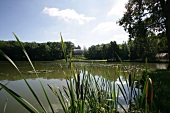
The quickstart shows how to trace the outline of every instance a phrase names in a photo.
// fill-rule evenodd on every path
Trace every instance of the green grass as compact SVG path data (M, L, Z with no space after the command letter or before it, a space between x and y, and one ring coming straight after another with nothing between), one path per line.
M124 112L148 112L152 111L152 95L149 98L149 91L154 91L148 87L152 87L152 81L147 75L145 79L146 81L141 95L140 90L135 90L135 73L129 72L129 76L126 77L124 82L121 78L121 70L123 69L117 66L114 75L111 75L106 69L106 74L101 77L93 76L87 70L85 66L81 73L80 70L75 69L72 63L72 53L71 51L68 59L66 52L66 46L64 42L61 34L60 34L62 46L62 49L64 53L66 63L70 69L70 73L65 73L67 85L60 89L49 84L48 85L51 90L56 96L60 102L64 112L67 113L116 113L120 111L120 108ZM39 111L30 103L15 92L7 87L5 84L0 83L1 88L5 90L14 98L24 107L29 111L38 113L42 111L46 113L47 111L41 101L36 94L17 66L3 51L0 51L1 54L8 59L9 62L15 67L23 78L26 84L36 100L43 110ZM44 86L43 86L41 81L39 79L39 82L52 112L54 113L56 112L53 107L49 97L45 90ZM15 37L33 69L36 73L36 71L25 49L22 44L19 40L18 37L14 34ZM117 76L119 80L120 84L117 84L111 76ZM122 100L126 103L127 107L125 107L119 100L122 94ZM4 106L4 113L7 106L7 101ZM37 78L39 78L37 72L36 74ZM122 68L127 71L126 67ZM149 104L148 99L150 99L151 101ZM126 79L129 78L130 82ZM147 65L146 70L147 72Z

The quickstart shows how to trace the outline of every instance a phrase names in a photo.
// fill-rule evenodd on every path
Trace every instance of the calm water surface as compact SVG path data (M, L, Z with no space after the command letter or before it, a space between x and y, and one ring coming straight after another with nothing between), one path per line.
M33 63L35 67L38 72L39 80L37 77L28 62L16 62L16 64L36 93L48 111L49 112L51 112L47 102L40 86L39 81L40 79L43 84L47 92L50 97L53 104L52 104L56 110L57 111L61 113L62 112L61 107L58 100L55 97L55 96L48 87L47 84L51 84L55 87L56 86L61 87L66 84L65 83L65 77L63 71L67 73L69 73L68 67L66 63L62 61L44 62L45 61L41 62L33 62ZM74 63L75 68L79 69L80 70L84 69L86 66L86 70L92 74L90 75L97 76L102 76L107 74L105 73L110 73L111 77L115 79L116 79L115 74L115 70L116 66L123 67L125 67L123 68L119 68L122 70L118 70L122 73L122 76L126 76L128 72L126 71L128 70L130 74L131 73L136 73L137 76L140 77L141 73L145 68L145 64L143 63L123 63L125 64L117 63L102 63L98 62L94 63L76 62L78 63ZM11 89L31 103L34 106L41 111L41 108L32 95L26 85L23 79L12 65L8 62L2 62L1 60L0 65L0 83L6 84L8 82L7 87ZM6 108L6 113L27 113L29 112L12 97L4 90L2 90L4 89L0 90L0 113L4 111L3 110L5 103L6 99L8 99L7 110ZM167 64L162 64L150 63L152 64L148 64L148 68L152 70L157 69L165 69L167 66ZM126 70L124 70L124 68L128 69Z

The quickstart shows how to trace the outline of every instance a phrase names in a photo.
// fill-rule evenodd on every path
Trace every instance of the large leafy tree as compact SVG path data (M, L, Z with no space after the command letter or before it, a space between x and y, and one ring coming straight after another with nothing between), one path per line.
M107 53L109 57L109 59L115 59L117 62L119 59L117 55L119 55L119 47L116 42L117 41L112 41L111 40L110 45L108 48L108 53Z
M149 35L154 33L157 34L166 33L167 40L168 44L169 62L170 60L170 12L170 0L129 0L127 4L125 5L126 11L121 19L118 21L119 25L123 26L124 28L129 34L130 39L133 38L141 38L146 39ZM169 63L169 69L170 67L170 61Z

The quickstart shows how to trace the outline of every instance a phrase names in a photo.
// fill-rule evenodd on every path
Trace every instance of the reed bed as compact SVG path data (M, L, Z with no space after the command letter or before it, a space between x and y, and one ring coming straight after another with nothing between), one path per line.
M136 88L135 73L129 72L129 75L123 80L121 76L121 69L128 71L125 66L123 69L118 66L114 67L116 68L114 75L112 75L106 70L106 74L101 77L97 76L92 76L89 71L88 72L85 66L83 70L76 70L72 62L72 53L71 51L68 59L66 52L66 46L64 42L61 34L60 34L63 52L65 59L67 65L70 70L70 73L63 72L66 77L66 85L61 88L56 87L50 84L48 84L49 87L59 101L65 113L102 113L135 112L152 112L153 95L152 80L146 75L144 79L144 86L142 89ZM29 111L33 113L37 113L42 112L47 113L46 109L37 95L16 65L4 52L0 50L0 52L3 56L7 58L10 63L15 67L23 78L26 84L36 100L43 110L38 111L34 106L11 89L10 89L4 84L0 83L1 88L5 90L13 97L24 107ZM57 112L52 105L51 101L40 79L39 82L50 107L53 113ZM36 71L24 47L18 37L14 34L15 37L33 69L36 73ZM8 102L7 100L4 106L4 113ZM113 76L117 76L118 80L112 79ZM39 78L37 72L36 74L37 78ZM146 73L147 71L147 64L146 66Z

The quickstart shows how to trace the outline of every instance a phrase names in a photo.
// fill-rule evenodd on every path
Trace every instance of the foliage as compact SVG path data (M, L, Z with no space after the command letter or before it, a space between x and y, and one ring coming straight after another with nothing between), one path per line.
M170 92L169 88L170 86L169 82L170 80L170 76L169 78L170 72L166 70L156 70L158 71L149 72L148 74L151 79L152 79L153 83L154 96L153 98L154 102L154 106L153 106L156 111L159 111L160 109L160 112L165 113L169 112L170 108L170 94L169 96Z
M133 40L127 42L129 43L123 42L123 43L118 45L115 41L108 43L110 44L93 45L87 49L84 50L84 57L88 59L115 59L116 61L120 61L119 60L117 56L118 55L121 59L122 60L138 61L142 61L144 62L147 57L148 59L148 61L152 62L156 61L155 57L157 53L162 52L167 52L168 49L166 44L167 42L166 37L165 39L165 34L161 34L156 36L157 35L152 34L152 35L146 38L147 39L147 43L141 38L136 38Z
M146 38L147 41L144 41L143 38L136 38L133 40L126 42L128 43L124 42L121 44L117 44L116 41L111 41L110 43L106 44L97 45L93 45L87 49L85 47L83 51L83 56L75 56L73 51L73 57L76 58L81 59L79 58L88 59L98 60L109 59L114 59L115 61L119 61L117 55L123 60L139 61L143 61L147 57L150 62L150 60L154 61L155 57L154 55L157 53L162 52L166 52L168 51L166 35L164 34L155 35L153 34ZM25 42L23 44L27 52L30 56L29 56L31 60L35 61L45 61L50 60L63 59L64 55L62 51L62 44L59 42L52 42L42 43L30 42L32 43ZM2 51L6 51L6 54L11 57L10 58L14 60L18 60L22 61L23 60L27 60L25 56L16 41L0 41L0 48ZM67 56L74 48L80 48L80 46L76 47L73 46L75 45L71 42L65 42L66 46L66 52ZM4 57L0 56L0 60L6 60Z
M26 42L22 44L25 48L27 52L30 56L31 60L36 61L47 61L51 60L62 59L64 58L62 50L61 43L59 42L51 42L43 43L29 42L31 43ZM22 51L19 46L17 41L0 41L0 50L5 51L8 56L10 56L11 59L20 61L25 60L27 60L24 55ZM67 47L70 49L67 49L67 53L68 55L72 48L74 48L74 44L71 42L65 42ZM0 60L5 60L5 58L1 56L0 55Z
M120 76L120 73L121 69L120 71L117 65L116 70L116 71L114 76L118 76L120 84L116 84L115 80L112 81L111 76L109 73L105 75L103 76L105 77L97 77L90 75L91 74L85 71L87 70L83 70L83 74L81 76L79 70L75 70L73 65L71 61L72 57L71 58L72 54L70 54L70 62L68 62L71 71L70 75L67 75L67 79L66 80L67 84L66 88L64 85L62 91L61 89L57 89L57 90L51 85L49 85L50 88L55 95L56 95L60 102L62 106L65 113L84 113L88 112L93 113L115 113L120 111L119 106L123 111L124 112L147 112L152 110L152 96L150 98L148 94L149 90L147 87L152 86L151 79L147 77L145 78L146 82L145 81L144 89L142 92L142 97L140 91L135 89L135 84L134 78L131 78L131 74L129 74L129 83L125 77L125 80L126 84L124 85L122 80ZM124 106L120 103L119 99L120 93L123 97L123 101L129 106ZM145 104L144 108L142 105L143 101ZM149 104L148 101L149 98L151 101ZM63 48L63 51L65 51L65 48ZM153 92L152 88L150 92ZM129 91L126 91L126 87L127 89ZM68 61L67 59L66 62Z
M134 38L138 39L136 40L141 40L145 43L146 43L146 48L150 46L147 46L149 43L147 37L153 36L151 35L153 34L158 35L166 33L167 43L169 49L167 49L169 54L170 54L170 15L169 14L170 10L169 5L170 7L170 1L168 0L129 0L125 7L126 9L126 11L121 19L118 21L119 25L124 27L125 31L127 31L129 34L130 40ZM169 61L170 59L170 55L169 56Z
M148 87L152 85L151 81L152 80L147 77L145 78L146 80L144 87L144 90L140 94L140 89L136 90L135 86L135 82L133 77L131 78L132 75L129 72L129 83L126 78L125 80L126 84L123 84L123 82L120 76L121 69L118 66L116 67L115 76L119 76L118 77L120 84L116 84L115 80L111 80L111 76L108 72L104 77L99 77L91 76L90 73L86 72L86 68L83 72L83 73L82 77L79 70L74 69L74 67L71 61L72 57L72 52L70 52L70 62L68 62L68 66L71 70L66 80L67 86L63 86L63 92L62 90L57 88L57 90L51 85L49 83L49 87L59 100L65 113L88 113L86 112L95 113L102 113L100 112L108 113L112 113L119 112L120 108L125 112L148 112L153 109L152 108L152 97L148 98ZM41 111L39 111L27 101L15 92L10 89L6 86L0 82L0 86L5 90L13 97L24 107L29 111L31 112L35 112L39 113ZM1 54L10 61L12 65L16 68L24 80L31 92L34 96L39 104L42 108L43 112L47 112L38 97L33 90L16 65L4 52L0 51ZM36 71L23 45L19 40L15 34L14 34L20 46L28 60L34 71L37 72ZM48 103L53 113L55 112L51 103L50 99L47 94L40 80L39 81L39 82L41 86ZM65 43L64 44L63 40L61 35L61 39L62 49L67 63L68 59L66 53L67 51ZM119 99L120 95L127 105L128 105L127 108L120 103ZM150 105L147 101L147 98L151 100ZM145 107L143 107L141 103L142 103L145 102ZM7 104L5 104L4 111L5 111ZM38 79L38 75L36 72L36 74ZM127 86L127 90L126 92L126 88Z
M120 49L116 42L117 41L113 41L112 43L112 41L108 44L96 45L96 46L94 45L89 48L84 55L86 58L91 59L114 59L118 60L117 53L119 56L119 51Z
M125 42L124 42L118 47L120 48L119 52L119 56L120 56L122 60L128 60L130 55L129 49L129 45Z
M128 34L129 32L130 38L142 37L145 38L147 34L154 31L165 32L165 15L164 15L160 1L165 1L163 0L146 0L142 1L136 0L132 0L128 2L125 7L126 9L126 11L123 16L119 21L119 25L123 26L126 32L127 30Z

